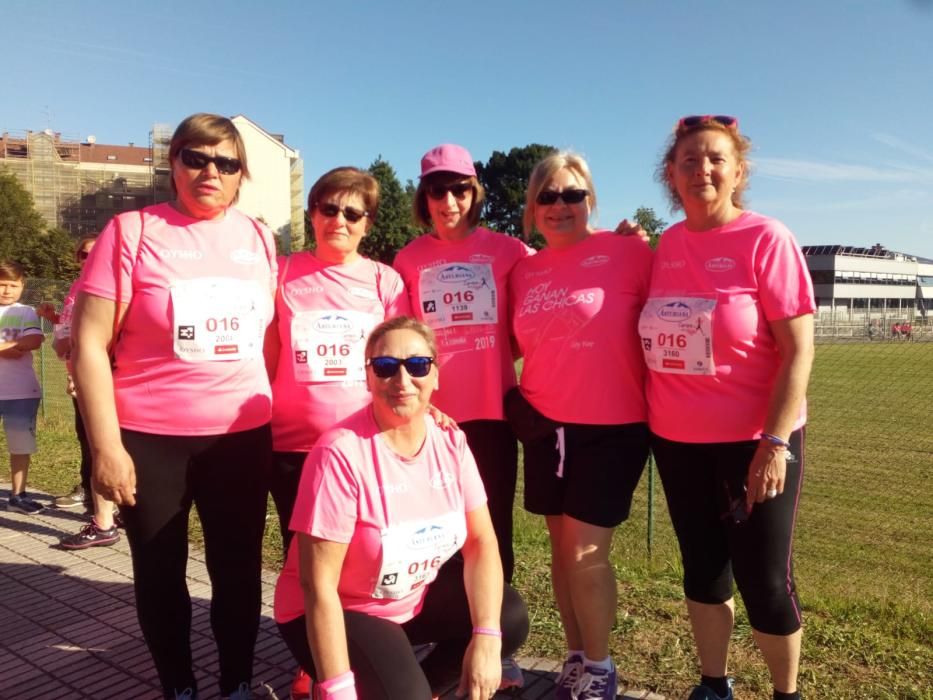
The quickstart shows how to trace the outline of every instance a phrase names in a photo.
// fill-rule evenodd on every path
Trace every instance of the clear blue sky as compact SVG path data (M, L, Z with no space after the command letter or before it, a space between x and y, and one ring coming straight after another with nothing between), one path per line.
M802 244L833 243L867 246L879 242L893 249L933 258L933 0L786 0L782 2L694 0L472 0L468 2L388 0L203 3L191 1L101 3L31 1L0 6L5 35L0 45L4 97L0 98L0 130L51 128L78 139L94 133L99 142L145 144L154 121L175 124L191 112L243 113L299 150L305 161L306 190L321 173L339 164L367 166L380 154L395 167L401 179L416 178L421 153L440 142L461 142L481 161L494 151L537 142L578 150L590 160L600 201L598 224L609 226L644 205L673 222L652 171L672 124L683 114L735 114L755 145L749 207L787 222Z

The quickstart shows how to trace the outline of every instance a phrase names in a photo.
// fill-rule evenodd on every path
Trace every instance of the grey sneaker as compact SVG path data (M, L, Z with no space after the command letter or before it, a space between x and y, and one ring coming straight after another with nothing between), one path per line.
M56 508L67 509L76 508L85 505L85 491L79 483L69 494L57 497L54 499L53 503Z
M594 666L584 666L583 670L572 691L572 700L615 700L617 695L617 674L614 664L610 669L605 669Z
M7 510L19 512L30 515L37 514L43 510L44 506L31 498L24 492L19 494L10 496L7 505Z
M524 680L523 671L513 657L507 657L502 660L501 668L502 668L499 690L505 690L510 688L521 689L524 685Z
M556 681L556 687L555 700L573 700L573 689L579 678L583 670L583 658L577 654L573 654L565 660L560 673Z
M175 700L197 700L197 691L194 689L189 687L181 691L177 690L174 691L174 696Z
M83 549L95 546L109 546L114 544L120 539L120 535L115 524L108 529L101 529L97 524L93 517L78 533L60 538L60 544L63 548L71 550Z

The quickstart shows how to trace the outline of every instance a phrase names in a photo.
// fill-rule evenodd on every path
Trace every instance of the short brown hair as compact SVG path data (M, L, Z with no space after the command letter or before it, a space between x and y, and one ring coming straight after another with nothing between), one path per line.
M566 169L573 173L583 182L583 186L588 191L587 198L591 215L595 211L597 203L596 194L589 167L583 157L570 151L556 151L544 157L535 167L530 175L526 195L526 200L523 216L523 228L526 238L530 236L534 228L538 194L547 186L558 171Z
M483 204L485 200L485 190L476 176L467 176L457 173L442 171L437 171L421 178L413 200L413 215L417 224L425 229L431 229L433 225L427 204L427 189L433 185L448 185L465 181L469 183L473 189L473 200L467 218L471 227L476 227L479 223Z
M16 262L0 260L0 280L7 281L25 281L26 276L23 266Z
M434 333L431 328L419 320L406 316L399 316L377 325L371 332L367 339L365 350L365 356L367 360L371 359L376 345L382 338L390 332L398 330L412 330L421 336L428 346L432 358L437 358L437 347Z
M169 161L173 164L183 148L202 145L213 146L230 139L234 144L237 159L241 162L241 174L243 179L249 179L250 175L248 167L245 145L240 134L233 123L229 118L214 114L206 113L197 113L186 118L177 127L172 137L169 152ZM173 193L177 194L174 178L170 178L171 186Z
M342 166L333 169L324 174L313 184L308 196L308 208L309 212L314 209L319 202L332 195L344 192L356 194L363 200L363 204L371 222L376 221L380 200L380 186L377 180L368 172L352 166Z
M732 195L732 204L739 209L745 209L744 194L748 184L749 164L748 155L752 147L750 139L739 132L738 125L726 126L713 119L706 119L690 127L681 126L678 122L667 142L664 154L655 171L655 178L664 188L672 213L683 209L683 202L670 179L668 170L673 164L676 157L677 149L685 136L704 130L718 131L727 135L732 142L738 162L744 166L744 174Z

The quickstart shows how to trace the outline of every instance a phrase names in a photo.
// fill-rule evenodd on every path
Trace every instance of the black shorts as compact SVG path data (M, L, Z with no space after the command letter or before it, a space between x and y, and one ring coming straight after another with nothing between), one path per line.
M588 524L609 528L617 526L629 517L633 493L644 469L649 450L649 432L645 422L617 425L564 424L543 437L524 443L524 507L530 512L543 515L567 515Z

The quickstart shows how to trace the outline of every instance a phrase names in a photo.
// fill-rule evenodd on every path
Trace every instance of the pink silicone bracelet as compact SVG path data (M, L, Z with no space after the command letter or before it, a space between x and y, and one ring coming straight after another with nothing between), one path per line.
M502 634L501 630L493 628L483 627L474 627L472 631L473 635L486 635L501 638Z

